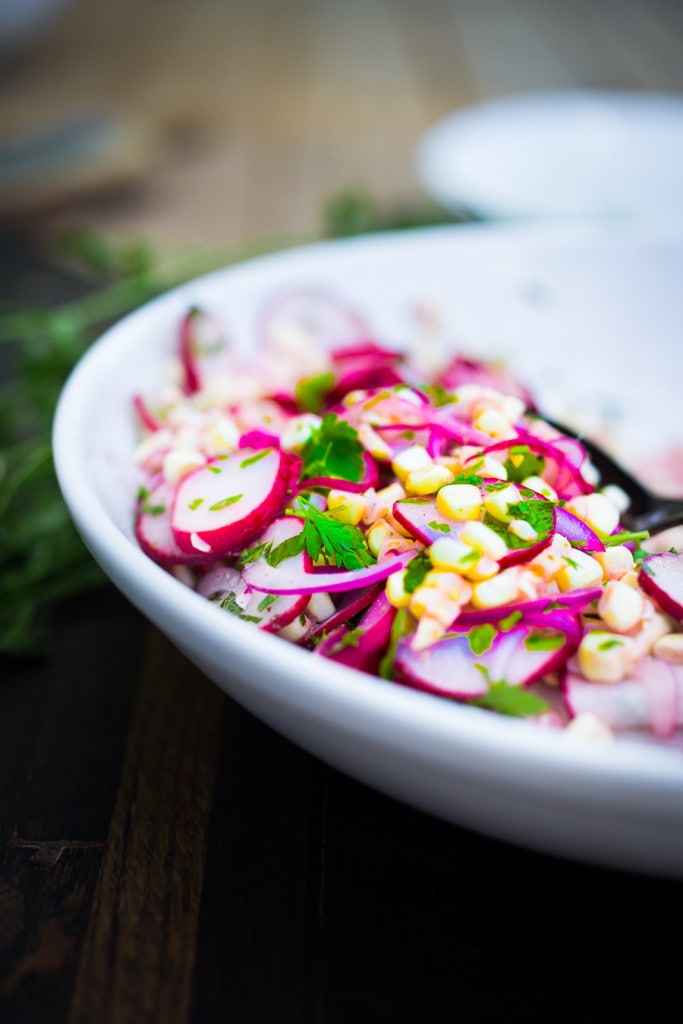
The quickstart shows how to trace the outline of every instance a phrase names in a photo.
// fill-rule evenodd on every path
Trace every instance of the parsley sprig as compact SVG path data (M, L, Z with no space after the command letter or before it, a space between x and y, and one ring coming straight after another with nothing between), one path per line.
M281 559L305 550L315 563L322 558L328 564L349 570L360 569L375 564L375 559L367 546L364 534L358 527L341 522L328 513L320 511L305 495L299 495L296 509L288 510L290 514L304 517L304 528L298 536L290 538L272 549L266 557L270 564L277 564ZM282 556L282 548L286 552Z
M328 413L322 419L320 425L315 428L302 451L302 463L301 480L321 477L342 479L358 483L362 478L365 470L364 449L358 438L358 433L347 421L340 419L335 413Z

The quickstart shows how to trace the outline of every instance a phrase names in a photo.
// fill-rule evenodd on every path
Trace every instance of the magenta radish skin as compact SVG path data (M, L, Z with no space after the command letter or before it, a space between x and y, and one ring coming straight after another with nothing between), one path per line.
M559 506L555 506L555 528L557 533L578 546L584 552L601 552L605 550L605 545L597 534L585 523L579 517Z
M171 515L173 535L179 547L189 554L212 554L214 558L239 550L261 532L282 509L287 499L291 480L289 461L279 449L241 449L228 455L218 457L188 475L178 485Z
M638 577L639 586L651 596L662 610L679 621L683 621L683 553L666 552L647 556L642 562Z
M432 498L407 498L396 501L392 507L392 515L412 536L426 545L430 545L445 537L456 538L466 523L452 520L442 514L437 508L436 501ZM447 528L439 530L439 526Z
M197 593L219 604L230 595L235 599L247 621L253 621L260 629L275 634L288 625L305 612L309 600L308 595L278 596L264 607L264 595L260 592L249 590L238 569L218 565L204 574L197 584Z
M368 607L379 595L385 585L381 582L359 590L340 593L336 602L336 610L326 619L316 624L313 635L318 636L345 624L354 616Z
M361 618L357 626L358 636L357 643L344 645L344 638L352 633L345 625L330 633L316 649L316 654L360 670L372 673L377 671L384 652L390 640L392 627L397 611L389 602L384 594L380 593L372 604Z
M188 553L179 547L175 539L171 524L171 511L175 493L175 486L163 481L154 486L139 504L134 527L136 539L144 552L158 564L168 567L180 565L195 565L205 563L214 556L198 552Z

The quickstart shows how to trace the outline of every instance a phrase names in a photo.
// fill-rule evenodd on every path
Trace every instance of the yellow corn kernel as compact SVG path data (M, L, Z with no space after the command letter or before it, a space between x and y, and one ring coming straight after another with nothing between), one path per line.
M564 591L597 585L602 582L602 567L593 557L584 552L574 549L571 554L562 556L566 565L556 574L554 578L560 590Z
M470 563L463 572L463 576L472 582L477 582L489 579L496 575L500 568L498 562L486 556L482 555Z
M568 501L566 506L567 510L580 518L595 532L604 536L612 533L619 523L619 513L616 507L604 494L593 493L586 495L580 495Z
M406 570L403 569L391 574L387 579L385 589L387 599L395 608L407 608L410 604L411 598L411 594L405 590L405 584Z
M366 541L371 552L377 557L383 542L388 539L394 536L395 532L384 519L379 519L369 528L366 534Z
M421 469L432 466L433 461L427 452L424 446L417 444L409 447L400 452L392 461L392 469L395 475L400 481L405 482L408 476L415 471Z
M200 451L193 449L175 449L168 452L163 459L163 474L166 480L173 485L177 483L195 469L205 464L206 459Z
M518 582L514 575L504 572L500 572L495 577L472 584L472 603L476 608L483 609L492 608L511 603L517 599L518 591Z
M481 476L499 480L507 480L507 471L503 464L490 455L485 455L477 454L467 459L463 464L463 471L477 474Z
M509 532L524 542L532 543L538 539L538 533L528 521L520 519L512 519L509 524Z
M602 568L604 580L621 580L634 569L634 560L631 551L623 545L614 545L602 551L593 553L593 557L598 561Z
M423 495L435 494L440 488L451 483L454 475L447 469L434 463L430 465L410 472L405 480L405 486L408 493Z
M466 571L480 560L480 554L470 546L455 538L444 537L437 540L430 546L428 551L431 562L435 569L459 573L461 575L465 575Z
M582 638L577 654L579 665L584 676L591 681L610 683L619 681L629 674L634 661L631 639L605 630L593 630Z
M476 413L472 421L473 426L477 429L495 439L502 439L508 437L515 436L515 431L511 428L511 424L503 414L497 410L489 407L482 409Z
M492 491L487 492L484 498L484 506L487 512L493 517L502 522L510 522L512 517L509 511L510 506L517 504L521 499L521 495L515 484L511 483L508 486Z
M392 451L390 447L378 433L368 423L361 423L358 428L358 439L365 449L375 458L388 461L391 457Z
M546 582L553 580L558 573L566 568L566 563L562 555L553 550L549 547L540 552L529 561L528 568L530 569L542 579Z
M551 485L539 476L532 475L522 480L522 486L532 490L552 501L557 501L558 497L557 493Z
M632 629L639 624L645 613L645 602L640 591L616 580L612 580L606 584L598 604L598 613L609 628L618 633L625 633Z
M673 664L683 664L683 633L668 633L658 638L653 645L652 650L654 656Z
M459 536L461 541L473 548L481 554L496 560L503 558L508 553L508 548L503 539L493 529L481 522L469 521L461 530Z
M439 511L445 516L455 521L479 520L481 513L482 504L480 488L471 484L459 484L449 483L440 488L436 496L436 504Z
M358 525L363 518L366 507L365 499L362 494L340 490L332 489L328 492L327 510L332 517L340 522L352 525Z

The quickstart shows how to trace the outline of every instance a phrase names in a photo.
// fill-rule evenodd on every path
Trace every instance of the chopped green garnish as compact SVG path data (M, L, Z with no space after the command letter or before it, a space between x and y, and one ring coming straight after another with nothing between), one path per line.
M188 508L191 510L196 510L203 502L203 498L198 497L188 504Z
M261 612L267 610L277 599L277 595L273 594L268 594L258 603L257 610Z
M228 496L209 506L209 511L219 511L236 503L243 497L243 494L234 495Z
M609 547L634 542L640 547L640 541L649 539L650 535L649 531L639 531L635 532L623 531L623 532L606 536L602 536L601 539L605 547Z
M523 500L512 505L508 506L508 515L513 519L520 519L530 523L537 535L537 539L532 541L525 541L509 531L508 524L500 521L487 512L484 516L483 522L502 537L508 547L513 550L518 550L530 547L551 534L554 527L554 516L552 503L544 499L533 498Z
M273 448L266 448L261 450L254 455L243 460L239 465L240 468L246 468L258 462L272 452Z
M206 467L209 471L215 474L219 474L221 473L221 469L215 465L209 464Z
M380 663L378 671L380 677L387 680L393 678L393 672L397 646L402 637L410 633L413 627L413 621L407 609L399 609L396 613L391 630L389 643L386 651Z
M492 681L485 666L476 663L475 667L485 675L489 685L489 690L484 696L468 701L472 705L513 717L531 717L536 716L548 710L548 703L524 686L508 684L505 680Z
M356 628L347 630L334 645L328 653L332 654L336 653L348 647L358 647L364 631L357 627Z
M319 374L303 378L297 382L295 389L295 398L298 406L303 412L320 413L325 397L335 384L335 378L332 372L327 371Z
M474 627L469 631L468 636L469 645L472 652L477 655L481 654L490 648L497 634L497 630L491 623L487 623Z
M509 482L521 483L526 478L532 476L540 476L545 464L544 458L533 453L527 445L514 445L509 450L509 455L504 464Z
M471 473L459 473L454 478L453 483L458 484L470 484L474 486L483 487L483 479L480 475ZM480 464L480 463L477 463L477 468ZM484 463L481 459L481 464Z
M420 386L418 389L430 399L433 407L440 407L455 401L454 396L449 393L441 384Z
M360 569L374 564L375 560L367 545L363 532L353 525L342 523L329 514L321 511L304 495L299 495L298 508L287 512L304 518L304 527L300 534L285 541L273 548L267 558L269 564L278 564L282 559L306 550L314 562L323 557L327 563L350 570ZM281 554L283 547L285 554Z
M521 610L516 609L507 616L498 622L498 627L500 631L507 632L516 626L518 622L523 618Z
M149 504L143 503L139 509L142 513L154 516L158 516L166 512L166 505L156 504L151 505Z
M598 651L606 651L622 645L622 641L616 638L611 638L601 642L598 646Z
M336 414L331 413L324 416L319 426L314 428L302 451L302 461L301 480L317 477L328 477L358 482L362 479L365 470L364 449L358 438L358 433L348 422L339 419Z
M406 593L412 593L420 586L427 574L432 568L432 564L426 552L420 551L415 557L411 559L406 568L403 586Z
M558 649L562 647L566 640L566 636L563 632L553 633L532 632L524 639L524 644L528 651L550 651Z
M433 520L428 523L429 527L437 531L447 534L451 532L451 527L446 523Z
M238 561L238 568L241 568L247 564L255 561L259 558L264 555L267 550L272 547L272 542L270 543L261 543L252 548L243 550L240 554Z
M259 617L245 614L243 610L237 602L235 592L230 592L221 600L220 607L225 610L245 621L256 623L261 621Z

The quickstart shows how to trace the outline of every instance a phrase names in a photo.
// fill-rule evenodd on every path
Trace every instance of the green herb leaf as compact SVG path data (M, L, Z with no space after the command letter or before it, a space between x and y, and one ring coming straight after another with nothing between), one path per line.
M312 376L300 379L295 386L295 397L297 404L303 412L317 413L321 412L325 397L335 384L335 377L333 373L328 371Z
M525 648L531 651L551 651L561 648L566 641L566 636L563 632L551 633L546 633L540 632L530 632L524 641Z
M243 493L226 497L209 506L209 511L220 511L238 502L243 497Z
M428 523L429 527L437 531L447 534L451 532L451 528L450 525L444 522L440 522L435 520L433 520Z
M526 478L530 476L540 476L545 464L544 458L532 452L527 445L514 445L509 450L509 455L504 464L509 482L521 483Z
M548 710L549 704L532 691L521 686L509 684L505 680L493 681L489 678L488 670L480 664L475 666L484 673L489 685L488 692L480 698L474 699L468 702L473 705L513 717L531 717L539 715Z
M301 480L317 477L329 477L358 482L362 479L365 470L364 449L358 438L358 433L348 422L339 419L336 414L331 413L324 416L319 426L315 428L302 451L302 461Z
M479 626L475 626L469 631L468 636L469 646L473 654L480 655L490 648L497 634L497 630L491 623L486 623Z
M395 615L391 630L389 643L379 666L378 672L380 677L388 680L393 678L396 649L401 638L409 634L414 626L414 621L407 609L399 609Z
M406 593L413 593L423 582L427 574L432 568L432 564L426 551L421 551L407 563L403 586Z
M239 463L239 468L246 468L260 461L274 450L271 448L264 448L252 456L248 457Z
M368 547L363 532L355 526L341 522L328 513L322 512L304 495L299 495L297 508L286 512L304 518L304 527L302 533L291 540L291 553L297 553L305 548L310 557L316 562L321 556L330 564L349 570L360 569L375 564L375 559ZM271 554L271 559L282 545L278 545Z
M261 621L260 617L246 614L237 602L235 592L230 592L220 601L220 607L241 619L248 622L257 623Z

